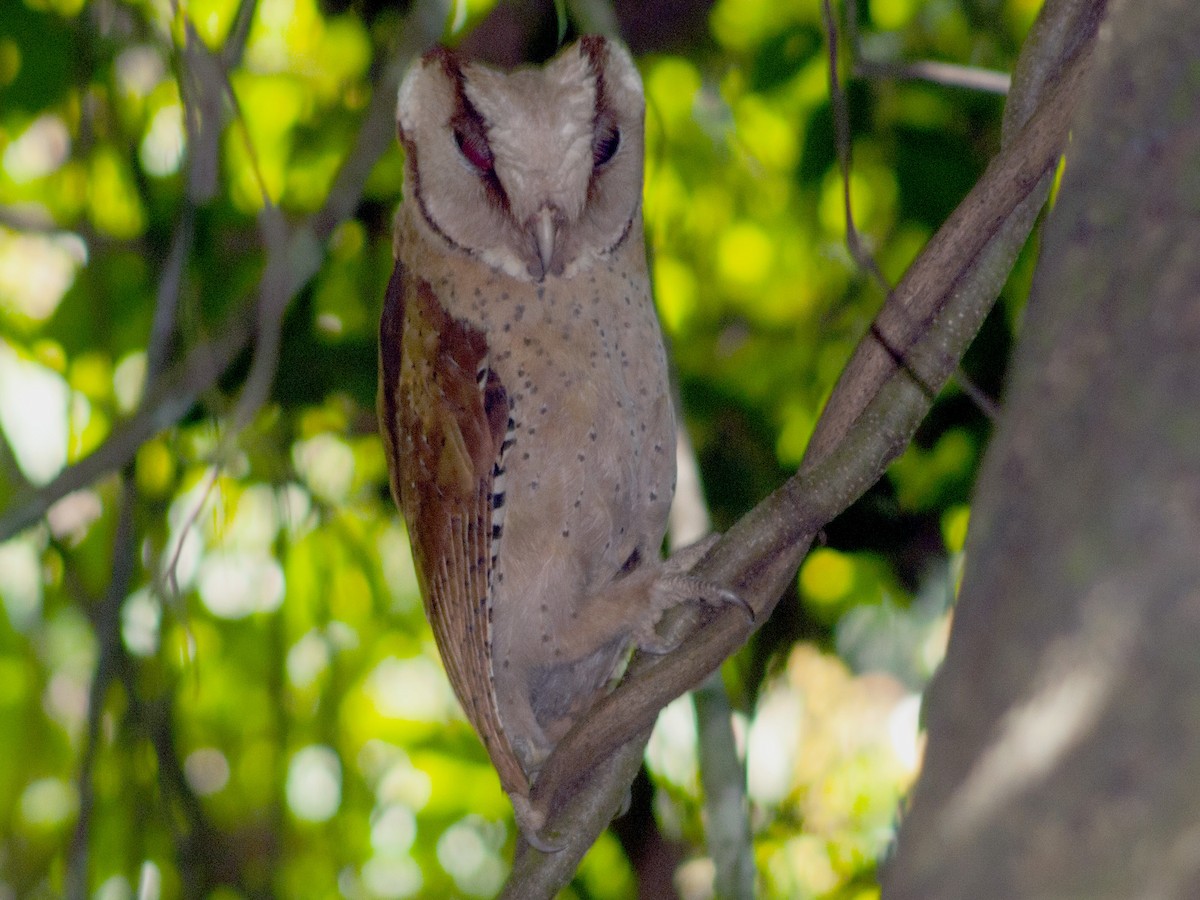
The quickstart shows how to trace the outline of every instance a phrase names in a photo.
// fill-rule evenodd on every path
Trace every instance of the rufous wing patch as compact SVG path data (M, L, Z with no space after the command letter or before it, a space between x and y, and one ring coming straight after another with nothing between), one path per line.
M485 743L506 791L527 794L529 783L500 725L492 676L490 579L493 562L493 497L511 408L501 380L487 364L488 348L485 333L446 313L428 281L409 277L398 261L388 287L380 329L380 410L393 491L407 523L423 600L449 679L467 715Z

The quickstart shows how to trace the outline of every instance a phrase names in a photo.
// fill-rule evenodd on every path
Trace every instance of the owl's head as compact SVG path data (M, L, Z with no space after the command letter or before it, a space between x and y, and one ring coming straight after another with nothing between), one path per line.
M400 88L397 117L400 139L406 151L406 202L416 204L413 218L440 243L523 280L540 281L547 276L568 276L587 269L597 259L616 250L627 237L641 210L643 155L644 100L640 78L626 49L601 37L587 35L542 67L500 72L476 63L461 62L449 51L438 47L424 55L407 74Z

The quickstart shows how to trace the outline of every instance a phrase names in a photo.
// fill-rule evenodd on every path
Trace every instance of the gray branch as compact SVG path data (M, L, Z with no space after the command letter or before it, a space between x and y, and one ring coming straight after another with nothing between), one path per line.
M849 364L824 413L801 470L732 528L693 572L699 577L731 586L755 608L758 622L765 621L817 532L869 488L906 445L1000 291L1009 271L999 261L1014 258L1034 221L1024 204L1038 208L1066 141L1068 121L1089 62L1088 42L1064 52L1051 48L1057 74L1044 85L1036 113L992 162L980 181L933 239L891 296ZM548 897L568 882L580 858L607 824L637 768L650 729L660 709L681 693L698 685L747 639L752 629L739 609L719 611L696 611L692 629L678 651L657 658L636 658L625 681L566 736L547 762L534 789L534 802L549 812L549 831L566 844L561 852L547 855L521 845L505 897Z

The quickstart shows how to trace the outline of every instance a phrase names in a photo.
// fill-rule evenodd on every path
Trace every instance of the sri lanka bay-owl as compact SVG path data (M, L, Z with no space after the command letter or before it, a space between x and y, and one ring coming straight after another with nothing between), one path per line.
M407 522L423 600L450 680L469 718L484 742L527 837L536 844L542 816L529 804L529 785L553 747L598 698L632 647L653 647L662 610L706 591L660 555L675 478L675 430L663 343L652 303L642 231L643 95L640 78L626 50L602 37L584 37L543 67L501 73L435 48L412 67L399 91L398 133L406 155L404 199L396 218L394 270L381 320L380 413L394 496Z

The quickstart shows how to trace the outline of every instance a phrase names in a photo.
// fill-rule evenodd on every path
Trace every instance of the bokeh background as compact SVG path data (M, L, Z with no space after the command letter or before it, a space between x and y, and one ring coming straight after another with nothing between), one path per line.
M419 600L404 528L391 501L374 416L377 320L391 263L390 221L402 188L402 155L394 142L371 164L363 187L298 263L317 272L297 290L283 321L275 378L250 407L238 407L254 358L249 346L273 221L297 228L320 215L381 84L414 28L409 9L372 0L0 0L0 897L492 897L504 882L515 837L508 800L446 683ZM884 295L847 249L825 33L817 0L663 0L610 8L638 59L648 100L645 211L656 296L712 521L725 529L795 470L827 394ZM1032 267L1027 253L953 383L888 476L828 529L769 622L722 670L744 759L761 897L868 898L921 758L919 699L942 654L969 513L970 488L991 425L966 388L997 399ZM852 129L852 206L866 246L893 283L996 152L1003 96L898 75L898 64L929 59L1006 72L1038 8L1036 0L865 0L840 12L859 32L841 45ZM662 713L628 812L591 850L567 896L603 898L712 894L691 702L683 697ZM435 34L498 63L544 59L556 50L559 22L553 3L458 2L438 12ZM194 402L164 403L157 389L197 378L194 349L227 339L233 322L245 324L229 358ZM98 452L100 476L58 498L56 476ZM57 501L33 525L8 528L37 497ZM145 439L127 424L150 407L159 413Z

